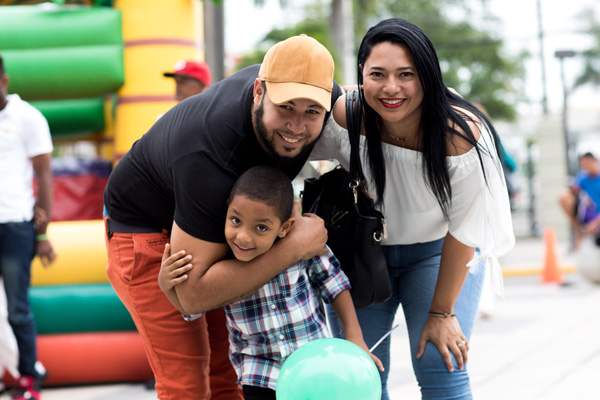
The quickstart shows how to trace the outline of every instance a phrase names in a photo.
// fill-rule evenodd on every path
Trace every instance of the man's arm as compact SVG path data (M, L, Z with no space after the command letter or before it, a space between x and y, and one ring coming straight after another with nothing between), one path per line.
M173 253L183 250L192 257L193 268L188 273L189 277L186 281L176 287L177 297L188 315L196 314L227 305L249 296L290 265L300 260L329 253L326 248L327 232L322 219L312 214L299 215L300 203L295 202L292 218L296 220L294 228L284 239L279 241L266 253L249 262L241 262L237 260L223 260L228 250L228 245L200 240L186 233L174 222L171 237L171 245Z
M35 206L35 222L37 235L43 235L47 233L47 227L51 218L53 202L53 176L51 166L51 153L39 155L31 158L32 164L36 179L37 185L37 192ZM55 259L56 255L50 241L47 238L42 240L37 240L36 251L44 267L50 265Z

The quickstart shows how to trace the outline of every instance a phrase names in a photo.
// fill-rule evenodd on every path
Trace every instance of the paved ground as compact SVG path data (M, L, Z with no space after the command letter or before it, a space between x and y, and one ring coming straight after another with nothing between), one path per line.
M496 303L493 315L490 319L479 319L476 323L471 343L469 366L475 399L488 400L529 400L533 399L554 400L574 399L581 400L600 399L600 387L598 383L600 372L600 286L592 284L579 275L566 275L567 285L541 284L538 276L505 278L505 300ZM391 399L420 399L419 392L409 364L404 360L408 360L407 338L405 332L397 332L395 336L393 351L397 360L392 367Z
M541 283L546 248L541 238L520 238L513 251L501 259L505 275L505 300L495 302L491 318L477 320L471 344L469 365L475 398L481 400L559 400L570 399L585 400L600 399L600 288L579 274L576 269L577 257L568 253L566 244L556 246L559 265L566 269L565 284ZM142 383L61 388L49 388L44 391L43 400L137 400L156 399L155 391L146 389ZM392 399L415 400L421 398L410 365L405 328L401 326L393 332L393 358L390 383ZM398 322L403 323L400 314ZM0 399L8 399L5 394Z

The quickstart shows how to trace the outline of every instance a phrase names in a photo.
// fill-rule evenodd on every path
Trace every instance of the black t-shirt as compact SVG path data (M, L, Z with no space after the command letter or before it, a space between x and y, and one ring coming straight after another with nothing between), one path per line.
M135 226L154 227L171 231L173 220L188 234L206 241L224 243L224 228L226 213L226 200L233 185L239 176L249 168L258 165L267 165L279 168L292 179L299 173L308 158L313 146L309 146L299 156L292 159L274 159L263 150L256 138L251 119L251 108L253 100L253 86L259 69L258 65L245 69L218 83L202 94L193 96L179 103L164 115L139 139L119 162L110 176L104 194L105 207L109 216L117 221ZM341 94L341 88L334 82L332 93L332 106Z

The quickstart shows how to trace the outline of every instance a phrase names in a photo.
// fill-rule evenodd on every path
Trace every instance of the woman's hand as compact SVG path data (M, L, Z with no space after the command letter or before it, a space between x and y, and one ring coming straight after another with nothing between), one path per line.
M437 347L448 368L449 372L453 372L454 368L450 352L453 354L457 362L459 371L463 369L468 360L468 355L469 345L466 338L463 333L458 322L455 317L447 317L443 318L430 316L425 325L421 335L418 347L417 358L421 358L425 350L427 342L430 341Z

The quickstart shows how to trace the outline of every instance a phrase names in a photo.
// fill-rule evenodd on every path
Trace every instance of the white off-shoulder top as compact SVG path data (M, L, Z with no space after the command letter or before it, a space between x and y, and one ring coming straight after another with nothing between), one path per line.
M467 246L479 248L479 252L467 266L486 260L491 269L494 292L503 297L502 274L497 258L511 250L515 242L507 188L491 134L487 128L482 130L479 143L485 171L485 179L476 148L458 156L446 157L452 190L452 199L448 222L444 217L436 198L425 182L421 152L383 143L383 150L386 163L386 189L384 195L382 211L385 217L388 236L383 245L409 244L429 242L442 238L449 232L459 241ZM310 157L311 160L336 160L349 171L350 149L348 131L339 125L330 117L323 132ZM366 145L365 137L361 135L361 158L363 171L368 182L371 194L375 196L375 185L371 178L368 164L362 155Z

